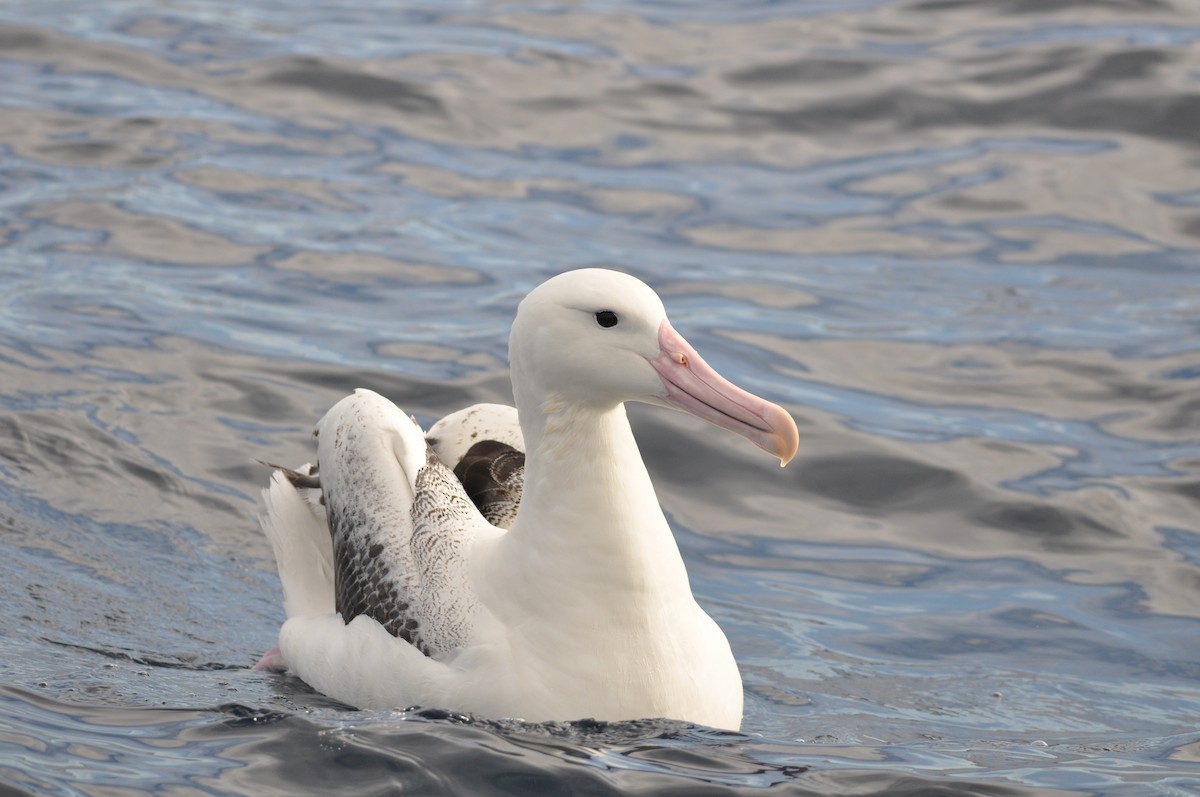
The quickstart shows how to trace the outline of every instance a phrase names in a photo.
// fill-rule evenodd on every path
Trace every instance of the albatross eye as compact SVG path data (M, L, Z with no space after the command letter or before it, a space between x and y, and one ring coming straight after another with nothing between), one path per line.
M601 327L608 328L615 326L618 322L618 317L614 312L607 310L596 312L595 317L597 322Z

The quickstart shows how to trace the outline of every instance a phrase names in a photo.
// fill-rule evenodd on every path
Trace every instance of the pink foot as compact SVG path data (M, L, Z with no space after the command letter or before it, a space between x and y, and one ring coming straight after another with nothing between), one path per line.
M267 651L257 663L253 666L252 671L264 671L281 673L287 671L287 665L279 648L276 646Z

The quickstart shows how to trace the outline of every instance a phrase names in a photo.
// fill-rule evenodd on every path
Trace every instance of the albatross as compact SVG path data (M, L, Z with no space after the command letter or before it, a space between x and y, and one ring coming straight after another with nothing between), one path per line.
M266 490L262 526L275 552L287 615L269 663L289 669L320 692L359 708L437 707L491 717L532 721L665 717L733 730L741 725L744 688L726 635L694 599L684 564L627 421L624 402L638 401L684 411L740 435L786 464L798 450L798 429L787 411L732 384L710 367L672 326L655 291L634 277L605 269L582 269L557 275L530 292L518 307L508 344L515 407L476 405L444 418L425 434L410 416L376 392L360 389L333 406L317 425L317 464L276 469Z

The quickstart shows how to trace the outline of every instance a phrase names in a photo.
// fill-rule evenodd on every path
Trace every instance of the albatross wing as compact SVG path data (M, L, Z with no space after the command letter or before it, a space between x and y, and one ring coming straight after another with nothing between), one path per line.
M426 699L437 681L451 676L443 663L460 650L471 633L479 604L469 581L468 553L480 534L498 534L476 509L457 478L427 445L419 427L392 403L372 391L360 389L334 406L318 425L321 507L305 499L304 488L284 470L277 471L267 492L267 513L262 523L275 549L284 588L288 619L280 635L280 648L286 663L312 686L361 705L401 705ZM384 678L369 662L387 662L390 671Z
M510 528L515 520L524 488L525 447L515 407L496 404L480 403L446 416L431 428L426 439L431 448L462 484L468 496L488 522L500 528Z

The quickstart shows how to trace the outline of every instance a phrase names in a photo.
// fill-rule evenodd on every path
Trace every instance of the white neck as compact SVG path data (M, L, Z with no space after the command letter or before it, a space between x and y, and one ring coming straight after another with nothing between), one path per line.
M503 574L504 583L526 585L530 602L553 598L561 603L548 609L570 616L594 615L598 604L613 622L625 622L627 613L644 617L647 606L672 611L679 600L693 601L680 553L659 505L621 403L607 408L586 407L552 399L532 408L517 402L527 449L526 468L521 508L514 526L498 542L505 552L492 563L517 571Z

